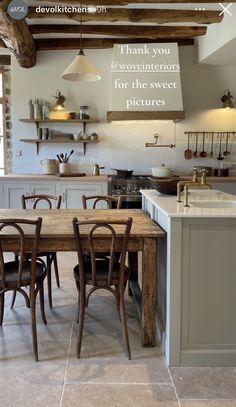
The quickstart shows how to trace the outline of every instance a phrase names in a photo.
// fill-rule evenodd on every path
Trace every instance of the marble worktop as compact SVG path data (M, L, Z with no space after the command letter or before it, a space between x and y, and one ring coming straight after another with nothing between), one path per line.
M189 193L189 207L184 207L183 200L183 192L181 195L182 202L178 203L176 200L176 196L169 196L161 194L155 190L141 190L142 195L159 210L169 217L173 218L181 217L185 218L200 217L215 218L213 217L230 218L236 218L236 202L236 196L216 190L191 190ZM235 205L234 207L200 207L203 201L209 206L218 204L224 206L231 205Z

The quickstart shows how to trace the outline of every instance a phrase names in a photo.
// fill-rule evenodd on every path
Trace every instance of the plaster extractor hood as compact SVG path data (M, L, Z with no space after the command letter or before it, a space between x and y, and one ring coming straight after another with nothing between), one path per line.
M107 115L108 122L112 121L143 120L160 120L177 121L185 118L185 113L183 108L178 47L177 43L151 43L147 44L115 44L113 50L113 57L111 67L111 84L109 108Z

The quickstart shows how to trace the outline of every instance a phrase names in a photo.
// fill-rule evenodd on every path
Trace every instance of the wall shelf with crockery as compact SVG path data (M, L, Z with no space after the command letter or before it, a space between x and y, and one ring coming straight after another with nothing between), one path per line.
M99 140L67 140L63 139L63 140L58 139L54 140L45 139L41 139L39 135L41 130L45 129L40 127L40 124L59 123L65 123L82 124L83 126L83 133L85 133L86 129L86 124L92 123L96 123L100 122L96 119L40 119L20 119L21 122L26 123L32 123L36 125L37 138L29 139L24 138L20 139L20 141L30 143L35 143L36 145L36 151L38 156L39 150L39 145L42 144L54 144L58 143L69 144L79 144L83 145L83 153L85 156L86 152L86 145L89 144L94 144L99 142Z

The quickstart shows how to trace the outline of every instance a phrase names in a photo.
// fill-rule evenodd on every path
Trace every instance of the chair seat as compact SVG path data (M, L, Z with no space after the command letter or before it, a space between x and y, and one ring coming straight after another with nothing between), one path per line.
M19 262L15 261L13 261L5 263L5 277L6 285L8 288L12 287L16 287L17 283L18 275L18 268ZM26 260L23 264L22 281L22 285L26 286L30 284L30 276L31 262ZM45 268L43 264L39 262L36 262L35 275L35 281L36 283L43 279L44 274L46 277L46 272ZM0 277L0 287L2 287L2 282Z
M97 259L96 260L96 277L97 283L102 283L106 285L109 268L109 259L103 259L99 258ZM86 283L92 285L92 264L90 259L87 259L84 263L84 267ZM118 284L119 280L119 273L120 265L117 261L113 263L112 284L114 285ZM80 272L79 269L79 265L76 265L74 269L74 275L75 279L79 282L79 276ZM125 280L127 280L128 274L129 269L125 266L124 274L125 276Z

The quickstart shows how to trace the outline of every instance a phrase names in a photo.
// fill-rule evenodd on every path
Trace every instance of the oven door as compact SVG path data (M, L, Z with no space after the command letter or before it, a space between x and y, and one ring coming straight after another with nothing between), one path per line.
M142 207L142 199L141 195L122 195L122 199L121 208L124 209L141 209ZM115 203L112 203L112 207L114 208L115 207ZM118 195L114 195L112 196L116 196Z

